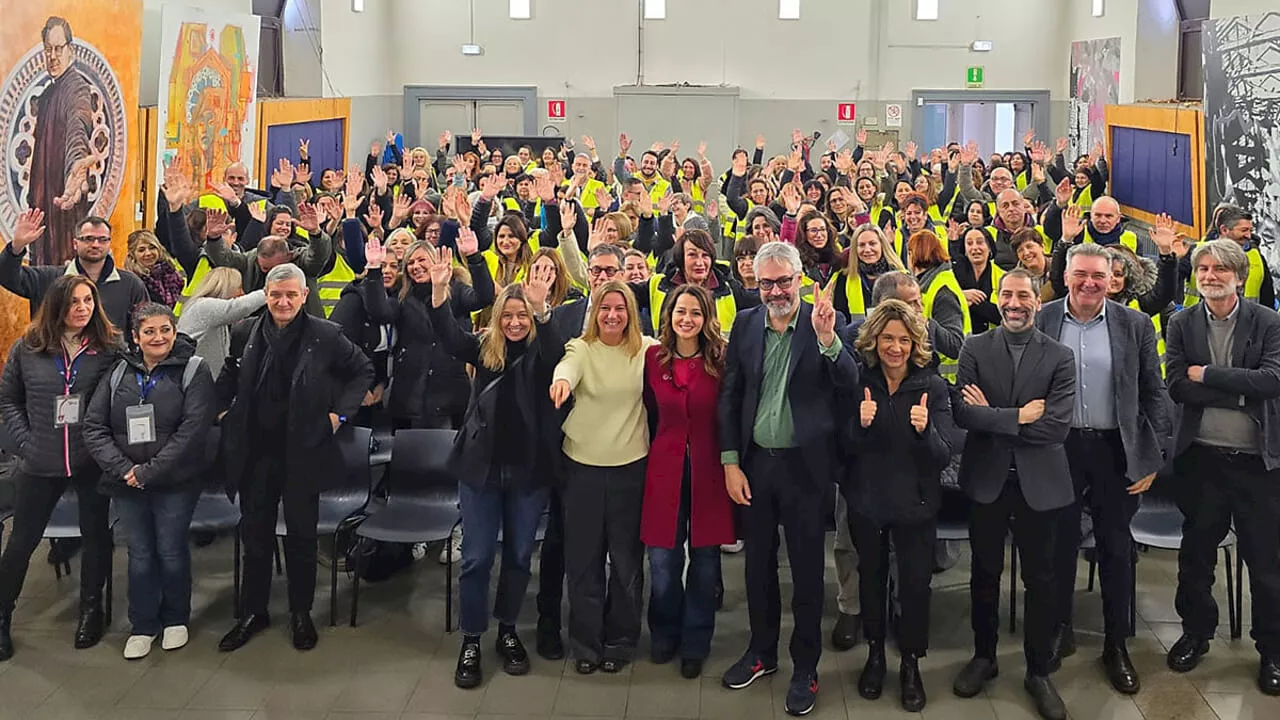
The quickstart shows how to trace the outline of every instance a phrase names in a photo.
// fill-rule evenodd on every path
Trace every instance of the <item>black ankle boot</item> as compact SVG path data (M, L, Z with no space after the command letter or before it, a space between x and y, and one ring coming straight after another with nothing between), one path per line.
M926 705L926 696L918 666L918 657L913 654L907 653L902 655L900 667L900 698L903 709L909 712L921 712Z
M94 602L82 606L79 620L74 639L74 648L79 649L86 649L91 648L98 644L104 634L105 616L101 604Z
M881 697L885 676L887 672L883 640L868 640L868 657L859 678L858 687L859 694L866 699L873 700Z
M0 614L0 662L8 660L13 657L14 651L10 632L11 624L11 613L4 612Z

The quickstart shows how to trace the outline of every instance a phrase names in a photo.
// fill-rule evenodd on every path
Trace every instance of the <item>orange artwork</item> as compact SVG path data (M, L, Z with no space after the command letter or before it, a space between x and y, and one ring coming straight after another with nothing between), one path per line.
M21 212L33 207L44 211L46 233L30 247L31 263L61 264L73 257L72 240L77 223L87 215L108 217L113 229L113 253L123 259L127 235L134 227L138 137L136 126L141 58L142 0L0 0L0 149L0 240L9 243ZM28 302L0 289L0 340L7 349L29 321Z

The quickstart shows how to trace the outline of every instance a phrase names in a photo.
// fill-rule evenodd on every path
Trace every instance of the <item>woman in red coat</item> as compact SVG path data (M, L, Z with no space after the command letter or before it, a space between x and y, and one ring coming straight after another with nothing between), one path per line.
M698 677L709 653L716 612L715 592L720 580L720 545L736 541L731 502L726 492L717 433L717 399L726 348L710 293L701 286L684 285L674 290L662 309L659 344L649 348L645 358L644 390L651 437L641 524L641 540L647 547L652 578L648 617L654 663L663 664L680 655L682 676L691 679ZM687 578L683 580L686 541L689 560Z

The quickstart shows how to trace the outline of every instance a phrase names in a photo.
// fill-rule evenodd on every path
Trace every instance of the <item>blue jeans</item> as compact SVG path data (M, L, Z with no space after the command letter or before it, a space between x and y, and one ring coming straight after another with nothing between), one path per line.
M547 488L505 488L497 481L499 472L490 482L479 488L464 482L459 485L462 522L465 532L459 578L460 628L465 635L482 635L488 628L487 610L491 570L497 553L499 530L503 531L502 560L493 614L500 624L515 625L531 576L531 559L538 525L547 504L548 492Z
M689 533L689 478L687 464L676 525L675 548L648 547L648 554L651 578L651 592L648 614L651 641L656 655L676 651L681 658L703 660L709 656L712 636L714 632L716 608L715 593L721 579L721 560L719 546L688 547L689 568L683 583L686 543Z
M127 533L128 540L129 614L133 634L155 636L167 627L187 625L190 621L192 584L189 528L199 494L198 488L170 492L158 491L129 492L114 498L117 513Z

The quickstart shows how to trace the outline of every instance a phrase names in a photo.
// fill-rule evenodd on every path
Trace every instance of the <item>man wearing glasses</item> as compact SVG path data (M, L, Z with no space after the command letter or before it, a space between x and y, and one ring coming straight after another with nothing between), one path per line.
M116 267L111 254L111 227L106 219L94 216L87 217L77 225L73 248L76 256L64 265L23 265L22 258L29 246L45 235L45 214L37 208L20 214L11 244L0 251L0 286L31 301L31 312L34 316L47 290L60 275L84 275L97 285L104 311L109 320L119 328L128 328L130 311L139 304L148 301L148 294L142 281L134 274Z

